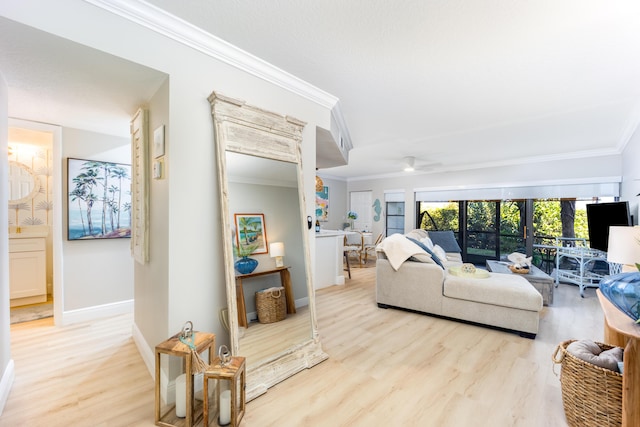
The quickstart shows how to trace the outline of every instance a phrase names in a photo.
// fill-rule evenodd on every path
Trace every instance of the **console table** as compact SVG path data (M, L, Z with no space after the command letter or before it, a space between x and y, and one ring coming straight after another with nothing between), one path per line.
M289 269L291 267L285 266L267 270L245 274L236 275L236 291L238 318L239 326L248 327L248 322L246 312L246 308L242 281L245 279L263 276L266 275L279 273L280 275L281 283L285 290L287 313L291 314L296 313L295 302L291 286L291 281Z
M604 313L604 341L608 344L624 348L624 360L622 408L622 425L628 427L640 426L640 392L640 325L636 324L633 320L613 305L599 290L595 290Z

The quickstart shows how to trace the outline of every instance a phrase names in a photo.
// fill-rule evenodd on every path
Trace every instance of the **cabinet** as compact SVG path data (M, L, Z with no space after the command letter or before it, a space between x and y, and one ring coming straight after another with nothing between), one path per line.
M42 302L46 302L47 298L46 275L46 246L44 237L11 237L9 240L9 268L10 290L10 307Z

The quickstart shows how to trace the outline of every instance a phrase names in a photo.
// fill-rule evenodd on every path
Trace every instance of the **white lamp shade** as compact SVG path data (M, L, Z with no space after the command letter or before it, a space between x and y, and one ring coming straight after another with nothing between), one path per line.
M270 244L270 256L273 257L281 257L285 255L285 251L283 242L275 242Z
M640 226L611 226L609 229L607 260L609 262L626 265L633 265L640 262Z

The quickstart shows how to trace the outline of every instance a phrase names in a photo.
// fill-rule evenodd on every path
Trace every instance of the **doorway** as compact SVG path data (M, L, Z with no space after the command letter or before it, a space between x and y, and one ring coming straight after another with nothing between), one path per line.
M16 119L9 119L8 140L9 164L29 178L33 188L28 194L20 194L16 191L9 196L8 204L9 236L10 309L11 323L15 323L53 316L62 312L62 292L58 287L62 282L55 279L59 274L60 268L56 261L61 243L60 201L61 197L61 171L55 166L60 164L60 142L61 134L60 127Z

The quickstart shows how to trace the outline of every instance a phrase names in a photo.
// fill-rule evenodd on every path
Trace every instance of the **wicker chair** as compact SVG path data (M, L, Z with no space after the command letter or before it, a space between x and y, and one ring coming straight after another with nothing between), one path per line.
M376 258L375 249L378 244L383 240L383 235L382 233L378 235L378 236L374 242L370 244L367 244L363 245L364 258L364 262L366 265L368 258L370 254L374 259Z
M349 274L349 278L351 278L350 267L350 262L349 257L354 254L356 255L360 263L362 262L363 244L363 237L360 232L356 239L354 234L350 240L348 235L344 235L344 256L347 268ZM357 243L359 239L359 244Z

